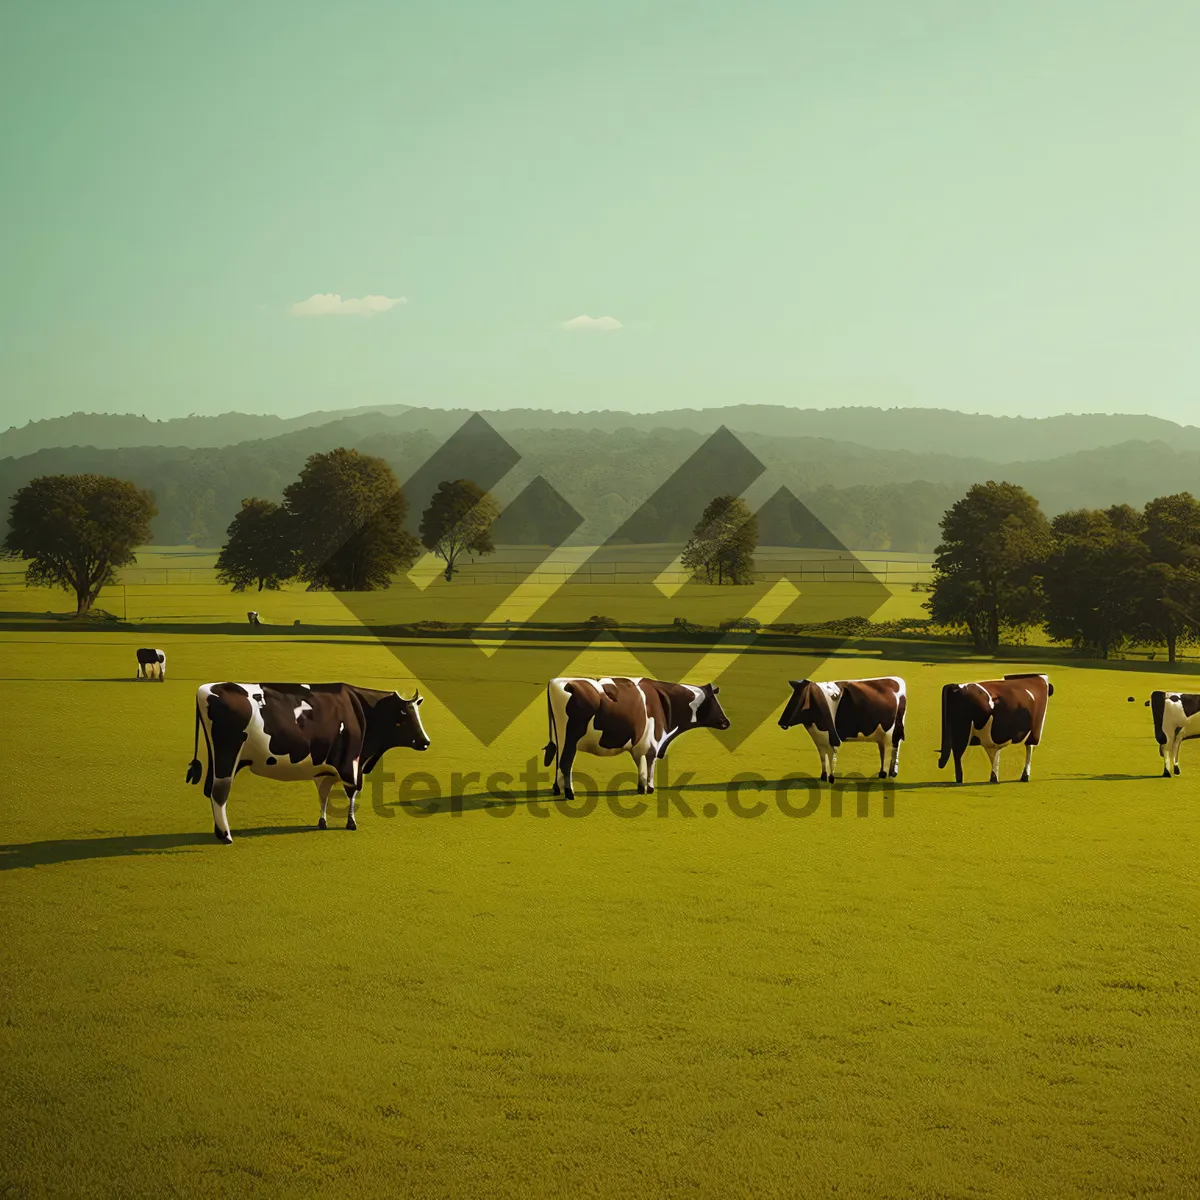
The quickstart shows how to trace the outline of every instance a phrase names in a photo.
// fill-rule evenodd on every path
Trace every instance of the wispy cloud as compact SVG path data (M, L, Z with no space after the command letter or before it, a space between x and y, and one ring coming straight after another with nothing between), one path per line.
M326 293L317 293L302 301L292 304L290 311L293 316L375 316L407 303L407 299L403 297L394 298L381 295L368 295L358 298L342 298L340 294Z
M561 323L561 328L568 331L599 332L614 332L623 328L622 322L611 316L592 317L584 314Z

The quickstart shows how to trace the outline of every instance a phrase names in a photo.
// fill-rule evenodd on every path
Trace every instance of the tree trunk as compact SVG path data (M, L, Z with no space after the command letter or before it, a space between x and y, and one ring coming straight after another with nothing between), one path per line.
M1168 662L1172 664L1176 663L1177 647L1177 633L1173 630L1168 633L1167 638Z
M998 608L994 607L989 611L988 618L987 636L988 640L988 649L994 653L999 649L1000 640Z
M88 587L82 587L77 584L75 588L77 603L77 616L86 614L91 609L93 602L93 598Z

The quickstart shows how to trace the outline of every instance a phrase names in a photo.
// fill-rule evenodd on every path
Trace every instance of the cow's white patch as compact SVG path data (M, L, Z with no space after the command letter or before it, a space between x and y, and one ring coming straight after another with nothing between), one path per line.
M304 713L313 711L312 705L306 701L302 701L300 705L294 708L294 718L298 721Z

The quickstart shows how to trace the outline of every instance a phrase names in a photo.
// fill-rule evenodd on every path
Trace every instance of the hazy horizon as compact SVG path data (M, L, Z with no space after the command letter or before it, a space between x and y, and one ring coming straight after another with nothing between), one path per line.
M1180 3L1014 3L1001 9L928 0L911 3L633 5L575 9L534 0L415 9L368 0L347 10L313 2L163 6L144 0L9 7L0 18L0 142L9 176L1 244L7 287L0 301L0 386L5 426L83 411L164 418L237 412L286 416L393 403L436 408L651 412L751 403L822 409L857 406L1033 416L1146 413L1194 425L1200 388L1200 232L1191 209L1200 179L1200 79L1192 65L1200 8Z

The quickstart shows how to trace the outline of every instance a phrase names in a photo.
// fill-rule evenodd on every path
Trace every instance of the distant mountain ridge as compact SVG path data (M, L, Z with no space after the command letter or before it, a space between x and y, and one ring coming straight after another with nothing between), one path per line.
M194 415L160 421L133 414L98 414L80 413L30 422L23 426L9 428L0 435L0 457L18 457L51 448L84 447L111 449L150 446L217 448L246 441L272 437L298 429L322 425L369 412L398 415L406 410L406 405L380 405L343 410L317 411L291 418L233 412L212 416Z
M1177 450L1200 450L1200 427L1132 414L1071 414L1039 418L995 416L934 409L831 408L811 409L746 404L704 409L673 409L650 413L632 413L610 410L576 413L534 409L478 410L498 431L673 430L706 435L723 424L740 435L824 439L880 450L951 456L997 462L1043 461L1131 442L1163 442ZM465 421L474 409L438 409L401 405L377 405L345 410L318 411L291 418L235 413L157 421L137 416L82 414L33 422L0 434L0 457L19 457L47 449L73 446L118 449L143 446L217 448L318 428L325 429L328 444L342 444L369 434L406 434L421 431L443 438Z

